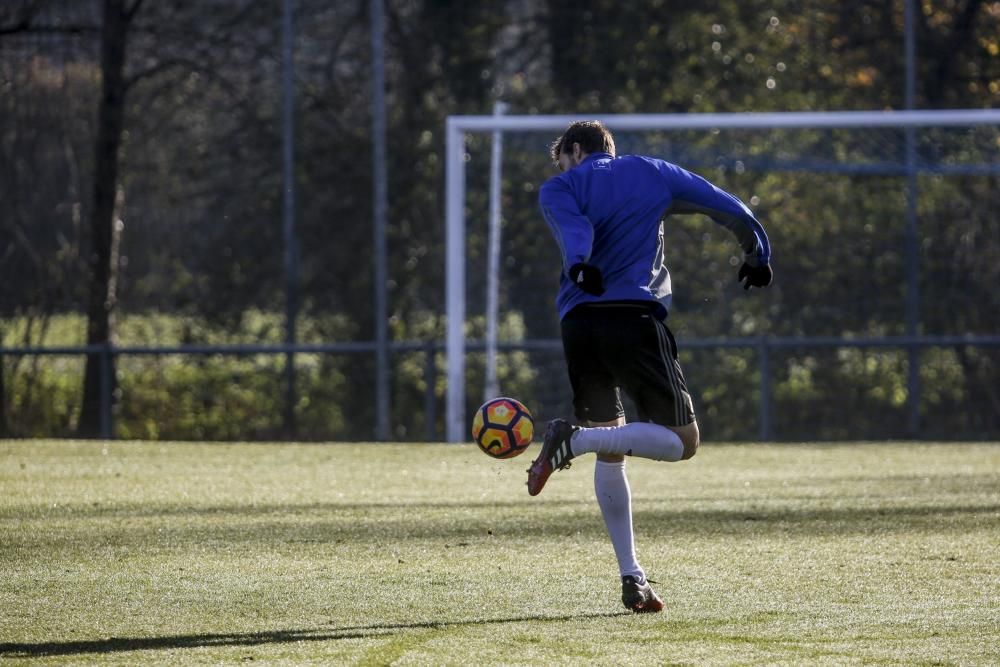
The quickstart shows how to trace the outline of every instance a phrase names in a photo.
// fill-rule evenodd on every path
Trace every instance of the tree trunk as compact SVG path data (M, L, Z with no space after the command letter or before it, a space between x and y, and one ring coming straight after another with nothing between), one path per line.
M94 184L90 223L89 287L87 337L87 345L103 345L111 343L113 331L113 314L116 305L114 243L116 232L115 210L120 147L122 135L126 87L124 73L127 34L131 13L126 9L125 0L105 0L101 40L102 93L98 105L98 122L94 172ZM114 360L110 360L110 385L102 388L102 355L92 354L87 357L82 408L78 426L79 437L93 438L102 436L102 391L111 391L114 383Z
M982 6L982 0L968 0L961 11L955 10L956 16L949 34L933 40L928 46L932 52L927 56L929 60L937 59L924 91L930 108L943 108L947 106L947 92L955 90L955 68L961 60L962 51L975 43L975 22ZM922 32L926 32L926 19L924 19Z

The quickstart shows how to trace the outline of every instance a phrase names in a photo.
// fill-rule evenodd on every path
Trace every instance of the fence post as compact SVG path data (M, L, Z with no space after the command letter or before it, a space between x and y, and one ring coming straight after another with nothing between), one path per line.
M285 343L288 347L285 357L284 379L285 383L285 398L283 414L284 437L289 440L296 437L295 408L297 402L296 385L295 351L293 347L297 341L298 286L299 256L297 238L295 232L296 191L295 184L294 119L294 0L284 0L282 7L281 63L282 69L282 180L283 187L282 222L284 246L285 291L286 301Z
M374 310L376 348L375 355L375 390L376 420L374 437L378 442L390 439L391 399L388 318L388 274L387 235L389 208L388 197L387 122L385 72L385 16L384 0L370 0L372 75L371 129L373 164L372 171L373 184Z
M426 425L426 437L428 442L436 441L436 398L435 394L436 376L436 344L429 339L424 345L425 362L424 377L426 387L424 409Z
M109 440L113 438L112 404L113 405L112 351L110 343L103 343L98 351L100 362L100 434L102 439Z
M905 309L907 337L915 337L921 333L921 315L919 278L920 261L919 218L917 204L919 193L919 185L917 175L917 160L916 127L908 125L905 129L906 195L906 222L904 240L904 259L907 279ZM915 14L919 10L916 0L904 0L904 39L905 73L904 105L907 110L916 109L916 84L917 80L916 63L916 31ZM920 438L920 427L921 379L920 374L921 350L911 343L907 348L908 367L907 384L907 400L908 414L907 425L908 437Z
M770 348L767 337L763 336L758 340L758 347L760 371L760 385L759 390L760 394L759 417L759 440L768 442L773 437L771 425L771 383L770 360Z
M914 439L921 439L921 416L920 412L922 388L920 372L921 362L921 350L918 345L911 343L907 345L908 372L907 377L907 437Z

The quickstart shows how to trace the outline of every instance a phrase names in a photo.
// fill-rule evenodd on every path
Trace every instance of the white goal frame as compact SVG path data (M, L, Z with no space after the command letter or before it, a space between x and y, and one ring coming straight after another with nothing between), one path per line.
M469 133L486 133L510 131L562 131L572 122L583 119L599 120L612 130L678 130L885 127L890 128L1000 125L1000 110L986 109L929 111L863 111L682 114L482 115L451 115L446 120L446 304L447 326L445 346L447 369L446 419L445 428L447 442L461 442L468 439L464 413L465 397L465 252L465 136Z

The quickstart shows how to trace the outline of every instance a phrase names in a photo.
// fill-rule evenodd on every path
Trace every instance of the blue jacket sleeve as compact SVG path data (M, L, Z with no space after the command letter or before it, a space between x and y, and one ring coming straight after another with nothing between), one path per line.
M561 251L563 263L563 272L567 274L570 267L577 263L588 261L591 255L594 236L594 230L591 222L582 212L568 181L557 176L550 179L542 185L539 195L539 201L543 216L554 236Z
M659 161L658 167L673 198L668 213L700 213L708 216L733 233L744 252L746 261L753 266L770 264L771 252L768 238L761 224L745 204L736 197L714 185L705 179L678 166L664 161Z

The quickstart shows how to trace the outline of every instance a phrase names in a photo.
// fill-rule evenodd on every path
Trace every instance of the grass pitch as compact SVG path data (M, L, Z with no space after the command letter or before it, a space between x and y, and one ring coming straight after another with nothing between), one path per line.
M634 616L623 611L615 560L592 492L593 457L581 457L570 470L557 472L538 498L527 497L524 470L538 448L512 461L492 461L468 445L250 445L23 441L0 443L0 663L149 663L426 664L997 664L1000 660L1000 446L995 444L705 445L692 461L676 464L629 460L639 558L667 603L663 614Z

